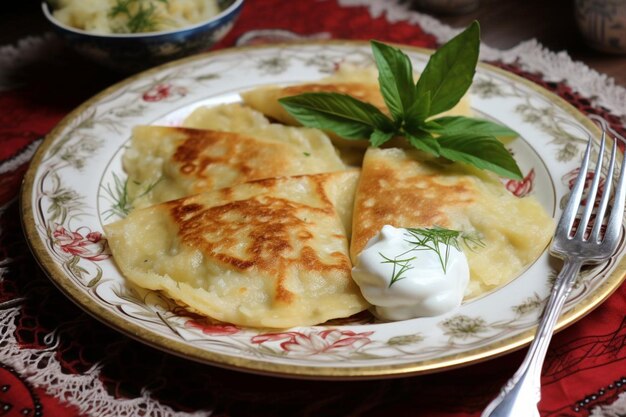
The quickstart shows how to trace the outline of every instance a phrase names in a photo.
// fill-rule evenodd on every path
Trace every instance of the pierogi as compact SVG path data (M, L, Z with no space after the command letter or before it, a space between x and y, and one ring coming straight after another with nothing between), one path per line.
M283 87L271 85L259 87L240 94L245 104L265 115L288 125L299 126L299 122L284 109L277 100L281 98L306 93L321 92L347 94L362 101L370 103L385 113L388 112L377 82L377 72L369 68L357 68L343 65L337 72L314 83L306 83ZM355 145L363 142L357 141Z
M533 197L517 198L507 191L497 176L464 164L450 162L428 157L415 150L369 148L364 158L361 176L355 198L352 238L350 250L352 259L356 258L368 241L387 224L397 227L420 228L436 226L476 234L485 245L465 249L471 276L467 297L476 296L508 281L521 272L523 268L539 256L546 247L553 233L554 227L553 220Z
M299 126L299 122L285 110L279 102L280 98L306 93L318 92L346 94L375 106L385 114L389 115L377 81L378 74L374 67L361 68L343 64L335 73L314 83L306 83L289 86L279 86L273 85L263 86L240 93L243 103L268 117L288 125ZM326 132L332 141L344 162L349 165L361 165L364 153L369 145L369 141L345 139L331 132ZM437 116L455 115L468 116L472 115L469 96L465 95L452 109ZM407 142L402 138L392 138L384 147L407 147Z
M265 86L242 92L241 97L245 104L267 116L288 125L299 126L299 122L282 107L279 102L280 98L306 93L318 92L346 94L365 102L372 104L384 113L389 114L380 90L377 79L378 75L377 71L371 67L359 68L348 65L340 66L337 72L314 83L306 83L283 87L273 85ZM456 115L468 116L472 115L469 96L465 95L452 109L437 116ZM368 147L368 142L360 140L348 140L329 134L334 144L341 148L351 147L364 148ZM404 143L403 139L390 141L388 146L400 146Z
M238 105L228 109L211 109L203 112L203 129L157 126L139 126L134 129L130 145L123 157L123 163L129 179L127 185L128 196L134 207L145 207L162 202L251 180L287 175L308 174L341 170L345 168L327 136L319 130L293 127L265 123L266 119L259 114L260 118ZM219 111L223 111L233 116L229 125L220 122ZM212 127L216 130L204 130Z
M126 278L143 288L161 291L189 309L215 319L245 326L280 328L321 323L330 319L349 316L366 309L368 305L351 277L351 264L348 252L348 234L358 170L331 173L258 180L133 211L126 218L105 226L105 231L117 264Z

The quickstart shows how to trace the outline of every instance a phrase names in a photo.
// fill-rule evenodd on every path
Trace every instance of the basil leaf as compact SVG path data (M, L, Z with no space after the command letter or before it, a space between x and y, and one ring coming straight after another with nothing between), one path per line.
M480 40L480 29L478 24L475 20L468 28L438 49L430 58L416 85L416 94L418 98L424 97L428 90L431 94L431 103L429 116L438 114L451 108L458 103L471 85L478 59Z
M347 95L335 93L321 93L305 93L300 95L281 98L279 102L284 108L304 126L333 131L340 136L349 139L368 139L374 130L389 131L394 131L393 122L376 107Z
M437 119L431 119L423 124L421 127L424 130L433 133L438 133L439 130L442 130L442 126L440 125L435 121Z
M404 127L409 132L414 132L423 131L422 127L423 127L425 118L429 115L430 109L430 91L427 91L424 96L416 100L413 104L409 109L405 118L405 122Z
M434 119L430 121L423 128L430 132L445 135L463 133L482 135L486 135L498 137L516 137L520 135L513 130L505 126L483 119L478 119L461 116L448 116ZM432 121L436 124L431 124Z
M406 136L411 145L415 148L422 151L432 154L436 156L440 156L440 146L437 140L427 134L419 134L415 135L408 132Z
M489 170L501 176L514 179L522 179L522 174L516 162L501 142L492 136L477 136L472 133L459 133L457 134L442 136L437 139L440 146L440 155L453 161L458 161L470 164L482 169Z
M378 70L379 74L378 80L381 93L388 108L395 121L401 121L408 113L408 109L416 102L412 63L407 55L401 51L388 45L375 41L371 41L371 46Z
M373 147L378 147L390 140L390 139L394 137L394 132L385 132L378 130L374 130L374 131L370 137L370 142Z

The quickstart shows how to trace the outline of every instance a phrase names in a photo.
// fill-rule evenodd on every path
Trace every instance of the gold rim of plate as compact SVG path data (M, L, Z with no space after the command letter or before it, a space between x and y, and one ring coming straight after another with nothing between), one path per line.
M267 362L235 357L209 351L158 335L154 332L111 313L68 280L63 272L47 251L36 228L31 204L35 175L42 158L58 136L75 117L101 98L145 76L159 72L166 68L180 66L212 56L235 53L252 49L275 49L285 46L332 44L363 47L367 41L325 41L262 45L230 48L202 54L168 63L132 76L107 88L82 104L71 112L52 129L36 152L24 177L20 198L20 209L22 224L29 246L37 261L56 286L72 301L92 316L128 336L166 352L207 364L254 373L288 377L312 379L354 379L387 378L430 373L447 370L480 362L506 354L526 346L534 337L535 327L509 338L461 353L440 357L435 359L392 365L366 366L347 368L328 366L306 366ZM608 298L626 278L626 257L622 257L613 273L593 292L561 316L555 330L561 330L582 318ZM554 105L562 109L598 137L601 131L595 124L576 108L551 92L530 81L489 64L479 63L480 68L502 75L541 94ZM405 45L395 44L403 50L432 55L433 50Z

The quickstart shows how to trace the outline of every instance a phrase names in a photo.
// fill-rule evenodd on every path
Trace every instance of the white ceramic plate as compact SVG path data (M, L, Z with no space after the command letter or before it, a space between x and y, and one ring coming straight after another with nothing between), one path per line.
M184 60L140 74L102 92L71 113L48 136L35 157L25 181L22 198L22 213L27 237L36 256L53 281L80 306L104 322L133 337L167 351L204 362L245 370L291 376L326 378L365 378L430 372L482 360L519 348L529 341L559 264L544 254L514 281L482 297L465 303L458 310L444 316L389 323L371 323L367 315L325 325L270 331L210 323L188 313L158 293L131 288L117 270L106 248L102 225L117 218L125 177L119 160L135 124L177 124L197 106L237 101L239 91L270 83L286 84L319 79L341 64L372 65L369 44L333 42L227 50ZM472 89L472 107L479 116L492 118L518 131L522 136L509 144L527 180L507 183L507 188L520 195L532 192L555 218L559 216L589 134L598 134L594 125L571 106L533 84L489 66L479 66ZM618 254L609 263L584 271L569 301L558 327L565 326L588 313L618 287L624 277L625 265L620 261L625 249L623 241ZM406 48L418 71L427 62L427 51Z

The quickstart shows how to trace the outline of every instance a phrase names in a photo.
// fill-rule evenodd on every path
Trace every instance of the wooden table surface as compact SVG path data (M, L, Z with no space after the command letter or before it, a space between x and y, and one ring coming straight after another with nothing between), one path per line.
M481 0L480 6L475 11L461 15L450 15L434 14L440 21L455 27L464 27L476 18L481 23L483 41L490 46L502 49L508 49L525 40L535 38L552 51L567 51L573 59L581 61L597 71L612 76L621 86L626 86L626 55L612 55L595 51L585 45L576 27L573 9L573 2L569 0ZM6 8L0 16L0 46L14 43L27 35L37 35L50 30L42 14L40 2L36 0L14 1L2 6Z

